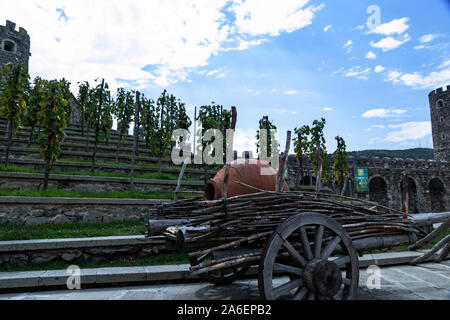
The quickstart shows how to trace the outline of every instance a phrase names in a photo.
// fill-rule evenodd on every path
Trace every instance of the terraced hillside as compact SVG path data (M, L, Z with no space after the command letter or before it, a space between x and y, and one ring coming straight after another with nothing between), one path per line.
M129 191L129 178L131 168L132 136L126 136L120 144L120 153L116 153L119 137L116 130L111 130L108 140L98 143L97 148L97 156L95 172L91 172L91 160L94 142L93 133L82 135L81 127L77 125L69 125L66 131L66 137L62 146L62 152L60 158L53 166L49 184L49 188L71 192L82 192L87 193ZM14 135L10 152L9 168L0 167L0 190L37 190L41 186L45 164L41 158L39 146L35 140L30 144L30 134L31 128L21 127L18 132ZM135 190L146 193L153 192L174 192L181 166L174 166L169 158L161 158L161 169L159 173L158 162L158 157L153 156L147 147L144 140L140 138L138 146L138 154L135 159ZM215 174L216 168L193 165L186 169L182 184L182 191L195 191L199 192L203 190L205 180ZM0 117L0 157L4 159L7 140L6 135L6 120Z

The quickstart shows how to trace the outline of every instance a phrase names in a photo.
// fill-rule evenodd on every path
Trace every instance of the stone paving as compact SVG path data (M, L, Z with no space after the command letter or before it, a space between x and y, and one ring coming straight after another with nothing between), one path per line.
M259 298L257 280L250 279L238 281L230 285L214 285L206 283L173 284L97 289L87 289L83 290L4 294L0 296L0 300L8 299L13 300L95 300L129 300L133 299L142 300L237 300L254 300ZM360 269L360 286L358 299L365 300L416 300L429 299L450 300L450 260L442 263L427 263L416 266L402 265L381 268L380 277L381 275L380 289L367 289L367 278L373 274L368 274L367 269Z

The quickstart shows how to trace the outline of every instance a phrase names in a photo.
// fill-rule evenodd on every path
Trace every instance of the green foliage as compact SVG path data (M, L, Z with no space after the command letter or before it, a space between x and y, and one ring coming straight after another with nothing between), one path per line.
M296 135L293 140L294 140L294 150L296 157L297 160L301 168L303 168L303 157L307 155L309 151L308 137L310 133L310 129L308 125L304 125L304 126L295 129L294 131Z
M40 77L36 77L34 80L32 89L30 90L29 101L27 105L27 109L26 116L23 123L27 126L34 127L37 125L38 119L38 114L41 108L41 104L40 103L42 99L43 87L43 81Z
M87 118L87 122L89 127L93 128L96 141L102 141L107 138L113 123L112 111L114 106L109 89L109 87L107 83L102 84L98 84L95 88L89 89L88 102L86 106Z
M267 145L260 146L259 144L260 136L260 130L257 130L256 139L257 152L258 154L261 147L261 153L264 153L263 150L267 151L265 153L267 156L272 155L272 138L270 132L270 130L276 130L277 128L273 123L273 122L269 120L268 116L263 116L259 121L259 129L263 129L267 130Z
M43 159L50 163L54 163L57 159L61 152L61 145L65 136L64 131L69 123L70 121L70 108L67 94L69 83L63 80L52 80L50 81L42 80L39 98L40 111L38 114L38 122L42 129L38 136L38 141L40 145L41 153Z
M312 163L315 174L317 177L319 170L319 154L322 161L322 181L327 181L331 178L330 162L325 145L326 141L324 137L324 132L323 132L326 122L325 118L321 118L321 120L314 120L312 126L305 125L299 128L295 128L294 148L297 159L302 166L302 157L306 155Z
M212 129L218 129L222 133L223 139L223 148L224 162L226 155L226 129L229 129L231 126L231 121L232 115L231 110L224 109L222 105L217 105L213 101L211 105L204 105L200 107L196 120L201 123L201 132L197 135L200 137L204 135L207 130ZM208 143L209 142L203 142L203 144L197 144L197 152L202 152ZM214 153L211 155L214 156Z
M26 108L29 97L29 90L30 86L29 81L29 76L21 64L8 63L1 67L0 76L0 115L4 116L8 121L10 125L10 129L12 133L16 132L21 122L22 117L26 114Z
M346 177L348 173L349 168L348 161L348 155L346 151L346 145L344 140L341 136L336 136L335 138L337 142L337 148L333 155L333 169L334 175L338 184L343 184Z
M147 121L150 121L151 125L158 124L150 133L151 151L160 157L163 157L170 153L170 148L172 145L171 137L172 133L175 129L188 129L192 123L186 113L185 104L180 102L173 94L168 94L165 89L161 94L156 103L155 109L149 109L153 111L153 115L148 115Z
M159 118L159 114L156 107L155 102L151 99L147 99L142 93L141 98L140 105L140 123L147 146L149 146L150 141L155 135L155 131L158 130Z
M121 141L128 133L129 127L130 129L130 124L133 120L134 114L134 109L135 101L134 92L129 91L125 91L122 87L117 90L116 100L113 103L113 113L116 118L118 122L117 127L118 132L119 130L119 137L118 148L121 142Z

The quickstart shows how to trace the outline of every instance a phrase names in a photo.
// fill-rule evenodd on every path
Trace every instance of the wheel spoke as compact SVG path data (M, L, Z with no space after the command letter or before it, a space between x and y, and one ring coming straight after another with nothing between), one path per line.
M275 263L274 266L274 271L278 271L287 272L288 274L292 274L296 275L301 276L303 275L303 271L302 269L287 265L278 263Z
M294 289L304 284L302 279L297 279L288 282L274 289L273 292L274 296L277 298L283 294L283 293L287 293L293 289Z
M307 264L305 260L290 243L286 240L285 240L283 244L283 245L287 250L292 258L302 265L301 266L305 267L306 265Z
M304 252L306 254L306 258L309 260L311 260L314 258L312 253L310 245L305 228L306 227L301 227L300 229L301 241Z
M320 226L316 226L315 238L314 243L314 257L318 259L319 258L320 258L322 242L323 239L324 227L323 225L318 225Z
M296 300L302 300L308 292L308 289L305 287L303 287L299 292L294 295L293 299Z
M348 286L352 285L351 284L351 279L346 278L342 278L342 283Z
M329 241L327 245L321 255L321 259L328 259L331 254L332 254L334 250L341 240L342 239L338 236L336 236L330 241Z
M350 256L342 256L344 257L340 257L332 261L334 262L334 263L340 267L341 266L349 262L350 262Z

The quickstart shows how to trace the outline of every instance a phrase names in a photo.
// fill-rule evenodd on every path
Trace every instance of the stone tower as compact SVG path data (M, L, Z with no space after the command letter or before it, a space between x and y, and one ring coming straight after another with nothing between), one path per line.
M16 24L12 22L7 20L6 22L6 26L0 26L0 66L6 63L11 62L17 62L21 63L24 68L28 71L29 57L31 56L30 49L30 38L27 32L24 28L20 27L18 32L15 30Z
M429 99L431 116L434 156L436 161L440 161L445 160L450 162L450 85L448 85L445 92L443 88L439 88L429 93Z

